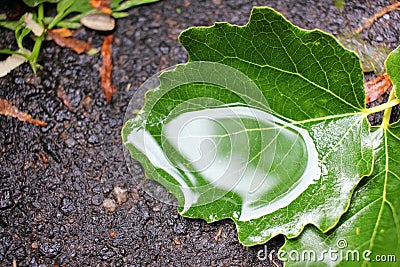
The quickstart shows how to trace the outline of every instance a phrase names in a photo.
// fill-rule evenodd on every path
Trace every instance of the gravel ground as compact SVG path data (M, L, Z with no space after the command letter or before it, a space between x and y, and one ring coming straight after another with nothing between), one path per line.
M257 258L257 253L265 246L244 247L239 244L234 224L228 220L208 224L204 221L184 218L178 215L176 208L153 199L140 188L136 181L143 178L141 166L135 163L130 174L124 160L120 134L126 108L136 89L148 78L164 68L187 61L187 54L177 40L178 34L189 26L210 25L219 20L242 25L247 22L252 5L269 5L283 13L293 23L306 29L319 28L335 35L359 27L364 19L369 17L391 1L346 1L346 8L341 12L328 1L254 1L224 0L202 1L164 0L157 3L132 9L129 18L118 20L113 49L114 66L113 78L118 91L110 104L106 103L100 87L98 68L101 62L99 54L93 56L81 55L59 47L50 42L45 42L40 59L43 69L34 75L27 63L0 80L0 97L10 100L21 110L26 111L48 123L46 127L36 127L9 117L0 116L0 266L12 266L13 260L20 266L265 266L274 266L283 264L276 259L262 261ZM400 12L393 12L381 19L361 34L366 41L376 45L384 44L393 49L400 44ZM117 205L115 211L110 213L102 204L105 199L117 199L113 191L116 186L128 190L128 201ZM101 46L103 35L83 28L78 34L80 38L91 41L97 47ZM0 47L16 47L12 32L1 30ZM278 249L285 240L279 235L267 244L269 250ZM57 96L57 90L63 90L71 100L71 108L66 107ZM380 120L378 115L370 120ZM216 237L221 228L223 233Z

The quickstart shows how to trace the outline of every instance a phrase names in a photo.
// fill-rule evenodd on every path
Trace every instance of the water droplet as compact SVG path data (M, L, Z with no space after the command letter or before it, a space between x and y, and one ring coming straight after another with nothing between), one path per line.
M318 154L312 139L307 131L290 123L285 119L274 115L269 112L244 106L222 106L222 107L183 112L166 121L162 130L161 145L149 132L142 130L135 130L128 136L128 143L131 143L145 155L155 167L163 170L178 182L185 199L183 214L192 206L206 204L216 201L225 196L226 192L233 192L238 196L241 202L241 212L235 212L235 218L241 221L251 220L273 212L288 205L321 176L321 172L318 160Z

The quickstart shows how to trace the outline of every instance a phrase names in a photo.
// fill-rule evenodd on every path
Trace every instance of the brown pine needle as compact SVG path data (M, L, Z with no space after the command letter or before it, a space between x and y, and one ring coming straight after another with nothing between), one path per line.
M37 119L34 119L28 114L24 112L19 111L17 107L16 107L9 101L5 99L0 98L0 113L1 115L10 116L18 119L21 121L25 121L29 123L33 124L37 126L45 126L48 124Z
M112 82L112 69L113 65L112 60L112 50L113 34L108 34L104 39L101 49L102 60L102 64L100 68L99 68L101 80L101 87L105 95L106 99L107 102L111 102L112 96L117 90L113 83Z
M92 48L92 44L75 38L70 37L66 38L59 35L60 34L56 31L50 30L47 31L48 34L56 44L62 47L67 47L79 54L84 53L82 52L88 51Z

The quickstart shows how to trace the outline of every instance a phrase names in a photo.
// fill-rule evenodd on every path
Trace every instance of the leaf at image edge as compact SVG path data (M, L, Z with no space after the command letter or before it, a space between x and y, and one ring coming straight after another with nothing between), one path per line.
M400 258L400 199L398 195L400 188L400 175L398 158L400 158L400 121L388 126L388 128L380 127L373 132L376 155L373 174L363 180L354 193L349 210L340 220L336 227L326 234L322 233L313 227L307 227L298 239L287 240L281 251L286 256L294 251L301 255L305 252L314 251L317 257L321 256L323 252L331 249L341 251L347 257L334 260L325 257L325 262L313 262L314 266L359 266L363 264L370 264L396 267ZM386 61L386 67L395 88L399 85L400 55L400 46L390 53ZM304 260L289 260L284 266L303 266ZM353 253L359 256L359 260L348 260ZM388 261L378 262L382 256ZM363 259L363 253L368 256Z

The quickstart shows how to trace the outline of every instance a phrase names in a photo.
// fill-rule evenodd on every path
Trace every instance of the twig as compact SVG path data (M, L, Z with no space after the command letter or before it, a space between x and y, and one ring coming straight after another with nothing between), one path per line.
M366 20L366 22L355 31L358 33L360 33L367 28L368 28L378 19L384 15L392 11L397 10L400 6L400 2L398 2L391 5L385 7L381 10L374 14L373 16Z
M271 253L269 256L269 260L275 265L273 266L280 267L278 263L275 261L274 260L272 257Z
M0 115L10 116L18 119L21 121L25 121L29 123L33 124L37 126L45 126L48 124L45 122L43 122L36 118L32 118L32 116L27 113L19 111L17 107L12 104L13 103L5 99L0 98Z
M224 227L220 226L215 236L214 235L214 239L217 243L220 236L221 236L223 229L223 228Z
M112 82L112 69L113 65L112 60L112 50L113 34L111 33L104 38L101 50L102 60L102 64L100 68L99 69L101 80L101 87L105 95L107 103L108 102L110 102L113 94L117 91L117 89Z

